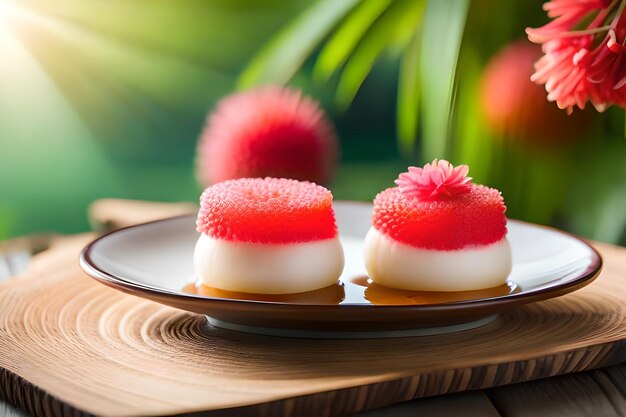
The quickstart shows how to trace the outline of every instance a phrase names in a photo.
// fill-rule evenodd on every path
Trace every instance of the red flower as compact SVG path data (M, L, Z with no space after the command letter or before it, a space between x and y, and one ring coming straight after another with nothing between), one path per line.
M539 84L544 84L550 101L555 101L559 107L571 113L576 105L582 110L588 100L599 112L614 104L626 108L626 63L624 59L626 34L626 19L624 15L625 1L595 0L553 0L544 4L544 8L554 20L540 28L526 30L530 41L541 44L544 56L535 63L535 72L530 79Z
M338 159L338 143L333 126L316 101L305 97L298 91L280 87L269 86L228 96L219 102L216 109L209 117L197 148L197 175L200 183L204 186L230 179L249 177L280 177L310 181L320 184L326 184L331 180Z

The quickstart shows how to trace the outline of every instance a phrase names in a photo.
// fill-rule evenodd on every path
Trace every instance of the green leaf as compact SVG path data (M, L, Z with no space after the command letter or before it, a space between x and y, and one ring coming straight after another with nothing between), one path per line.
M445 156L447 149L447 142L451 134L450 123L450 117L452 112L453 94L457 62L469 4L469 0L428 0L426 8L423 29L420 65L421 69L421 80L422 102L427 104L422 107L423 122L423 157L427 160Z
M385 49L395 42L403 43L408 42L415 27L419 24L423 8L423 2L412 0L397 0L374 24L364 37L346 64L340 78L337 88L336 98L339 106L344 108L350 105L355 96L377 59Z
M321 81L326 81L342 66L373 23L382 15L391 3L391 0L366 0L361 3L345 20L332 36L322 49L316 62L313 73L316 78Z
M470 175L478 183L490 183L490 176L492 172L495 149L494 139L485 125L481 106L475 103L480 103L480 79L482 75L483 67L479 53L472 45L465 46L459 57L458 65L463 67L463 71L458 73L459 89L457 96L458 107L457 111L458 129L461 133L455 138L452 159L457 164L466 164L470 166Z
M600 212L596 220L597 222L592 238L616 244L620 242L620 238L624 237L626 230L626 183L614 188L607 193L606 198L600 205Z
M319 0L283 29L255 56L240 76L237 84L238 88L243 89L262 84L271 83L283 84L290 80L315 48L344 17L358 4L358 0Z
M16 222L17 218L14 207L11 207L7 205L0 204L0 240L3 240L11 236L13 226Z
M378 192L383 189L394 186L394 181L397 177L399 172L407 168L404 161L396 160L380 160L375 163L369 162L348 162L340 164L335 181L333 182L332 189L333 195L336 199L347 200L367 201L371 202Z
M420 99L420 86L419 59L421 42L420 31L416 29L408 46L405 52L401 63L398 86L397 125L398 145L401 153L408 158L414 155L415 148L415 141L417 137Z
M567 191L571 187L573 166L567 152L554 152L538 151L527 154L529 168L524 176L523 203L523 214L524 220L544 224L548 224L553 221L556 213L561 206Z
M572 183L576 185L569 188L569 194L566 203L568 220L574 225L575 232L591 238L612 243L621 243L620 238L626 237L626 143L617 128L613 137L608 137L605 129L603 134L598 132L596 138L590 138L580 149L576 149L576 161ZM603 118L611 115L604 113Z

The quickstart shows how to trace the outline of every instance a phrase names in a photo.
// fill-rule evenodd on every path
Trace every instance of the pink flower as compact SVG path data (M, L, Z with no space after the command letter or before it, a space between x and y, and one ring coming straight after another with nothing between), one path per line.
M533 42L541 44L544 55L535 64L535 72L531 78L534 82L545 85L549 101L556 101L559 108L566 109L570 114L575 106L583 109L588 101L600 112L613 104L626 108L626 64L624 60L626 33L626 18L624 18L625 1L595 0L553 0L543 5L549 16L555 19L538 29L526 29L529 39Z
M300 91L274 86L269 86L233 94L221 100L208 118L197 148L197 175L200 183L204 186L230 179L249 177L280 177L310 181L320 184L327 184L331 179L337 164L339 146L333 125L317 102L302 95Z
M408 172L400 174L398 179L394 182L398 185L400 192L408 197L415 197L423 201L428 201L437 199L443 197L452 197L465 194L469 191L472 178L467 176L470 168L466 165L462 165L455 167L448 161L435 159L431 164L426 164L423 168L409 167Z

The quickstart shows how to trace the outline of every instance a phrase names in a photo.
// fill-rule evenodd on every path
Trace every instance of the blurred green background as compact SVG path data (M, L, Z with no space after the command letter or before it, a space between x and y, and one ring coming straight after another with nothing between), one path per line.
M579 137L553 146L549 136L533 145L514 129L490 131L481 106L481 80L489 60L508 43L524 38L524 27L543 25L547 20L538 2L379 0L294 0L289 2L274 0L0 0L0 239L42 231L76 232L88 229L86 206L96 198L113 197L166 201L197 200L200 190L194 178L195 145L207 114L221 97L235 90L268 83L290 84L319 100L335 122L341 140L342 160L333 188L335 198L367 200L389 185L407 165L423 164L437 157L471 165L470 174L480 182L501 188L509 207L509 216L557 226L588 237L624 244L626 220L626 146L623 109L612 109L602 114L590 112ZM551 122L552 133L567 128Z

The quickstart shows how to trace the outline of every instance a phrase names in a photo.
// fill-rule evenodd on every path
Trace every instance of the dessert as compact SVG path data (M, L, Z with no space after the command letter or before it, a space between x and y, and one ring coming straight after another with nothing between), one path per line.
M499 191L482 185L473 184L467 175L469 170L465 164L455 168L445 160L432 162L421 168L411 167L396 180L397 187L386 189L375 197L372 226L365 239L365 264L370 277L375 283L398 289L421 291L465 291L496 287L505 283L512 264L510 246L506 238L506 207Z
M336 283L343 269L344 261L343 250L339 240L330 191L313 183L287 179L267 178L246 178L226 181L209 187L203 192L197 222L197 231L201 233L194 252L194 267L205 285L227 291L266 294L288 294L315 290Z
M221 100L208 119L197 148L197 176L200 183L205 186L229 179L249 177L280 177L311 181L320 184L327 184L333 176L337 163L339 146L333 125L316 101L303 96L300 91L276 86L268 86L231 95Z

